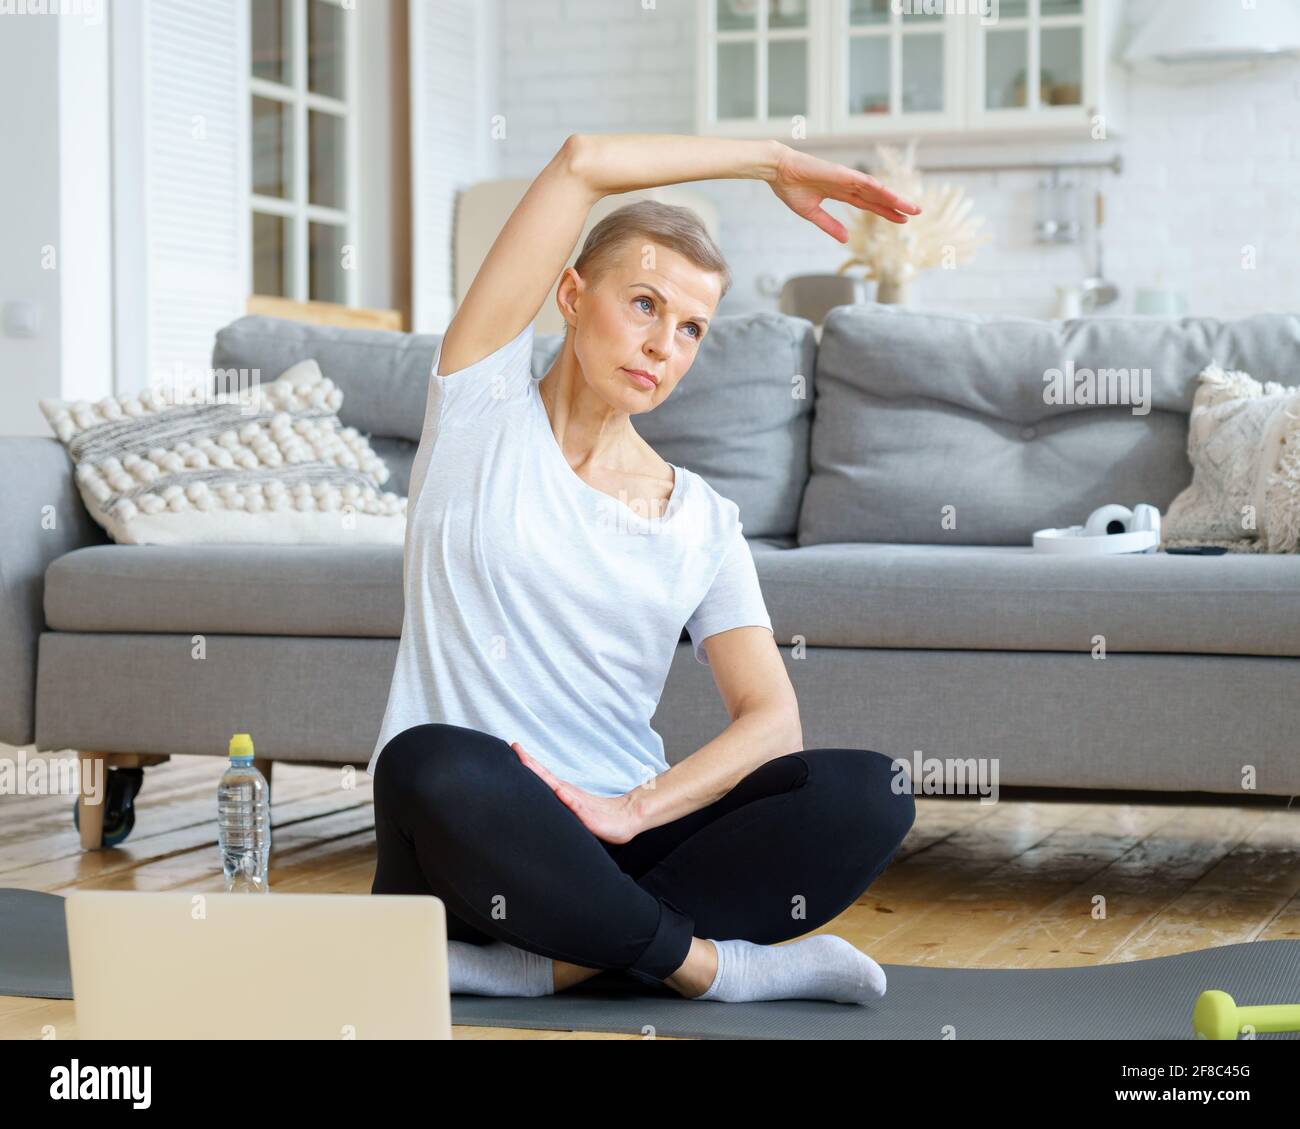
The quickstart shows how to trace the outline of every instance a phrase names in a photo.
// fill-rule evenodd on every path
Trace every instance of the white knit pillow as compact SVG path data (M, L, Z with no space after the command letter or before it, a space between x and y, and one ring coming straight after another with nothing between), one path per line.
M74 461L76 482L88 512L116 541L123 544L236 543L404 543L406 498L378 490L391 473L361 433L337 419L343 394L311 359L293 366L274 381L191 402L195 398L163 387L134 396L108 397L97 402L40 400L41 410Z
M1193 468L1193 481L1170 505L1162 526L1164 547L1209 544L1250 552L1295 552L1300 545L1300 387L1287 387L1272 381L1262 384L1244 372L1223 370L1213 363L1200 376L1189 423L1188 456Z

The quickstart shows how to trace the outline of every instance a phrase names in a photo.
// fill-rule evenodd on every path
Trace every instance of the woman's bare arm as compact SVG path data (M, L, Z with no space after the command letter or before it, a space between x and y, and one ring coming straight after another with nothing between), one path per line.
M742 140L697 137L688 135L618 133L579 135L577 167L584 180L601 196L622 193L642 188L713 179L758 179L773 182L786 147L778 141L766 139Z
M444 336L437 375L449 375L470 366L514 339L537 315L574 248L595 202L600 198L574 171L574 156L579 137L571 135L533 181L493 243Z
M875 213L901 225L922 209L891 191L869 174L798 151L775 140L742 140L667 134L581 134L576 167L581 177L599 196L697 180L750 178L765 180L776 195L791 209L843 243L848 241L848 230L820 207L821 201L829 197Z

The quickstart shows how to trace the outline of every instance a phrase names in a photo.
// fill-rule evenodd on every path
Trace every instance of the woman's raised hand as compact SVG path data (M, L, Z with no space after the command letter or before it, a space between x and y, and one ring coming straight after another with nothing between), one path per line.
M920 215L922 208L891 191L869 174L787 147L775 177L768 182L773 192L797 214L810 221L842 243L849 241L846 227L824 210L820 204L827 198L843 201L863 210L868 210L899 224L906 223L909 215Z

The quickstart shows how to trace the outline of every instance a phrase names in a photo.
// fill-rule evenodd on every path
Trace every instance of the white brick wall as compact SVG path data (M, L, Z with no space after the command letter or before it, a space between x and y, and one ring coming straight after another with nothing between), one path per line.
M1093 159L1120 151L1127 162L1123 176L1101 176L1107 202L1105 269L1124 294L1111 313L1130 313L1136 288L1161 284L1185 290L1194 314L1230 317L1263 309L1300 310L1300 130L1300 64L1292 60L1175 86L1146 78L1132 78L1123 140L1071 147L995 144L921 148L922 163L996 163L1014 160ZM500 176L534 175L573 131L694 133L695 0L658 0L647 10L640 0L500 0L498 95L509 133L500 144ZM950 177L966 186L994 239L965 269L930 272L916 284L917 304L1050 317L1058 284L1078 282L1093 271L1090 228L1094 182L1084 177L1079 193L1086 238L1077 246L1043 247L1032 242L1037 174L1005 173ZM720 312L775 309L776 301L755 289L758 275L834 271L847 256L843 247L789 211L758 181L709 181L695 186L718 199L722 216L721 243L736 278ZM866 148L823 155L849 163L874 156ZM1258 248L1258 269L1242 270L1242 246ZM1127 0L1131 19L1143 18L1152 0Z

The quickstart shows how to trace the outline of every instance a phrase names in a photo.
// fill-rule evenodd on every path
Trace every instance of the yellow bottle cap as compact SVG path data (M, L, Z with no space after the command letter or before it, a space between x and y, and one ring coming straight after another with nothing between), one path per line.
M253 741L248 733L235 733L229 741L229 753L230 757L239 756L253 757L254 753Z

